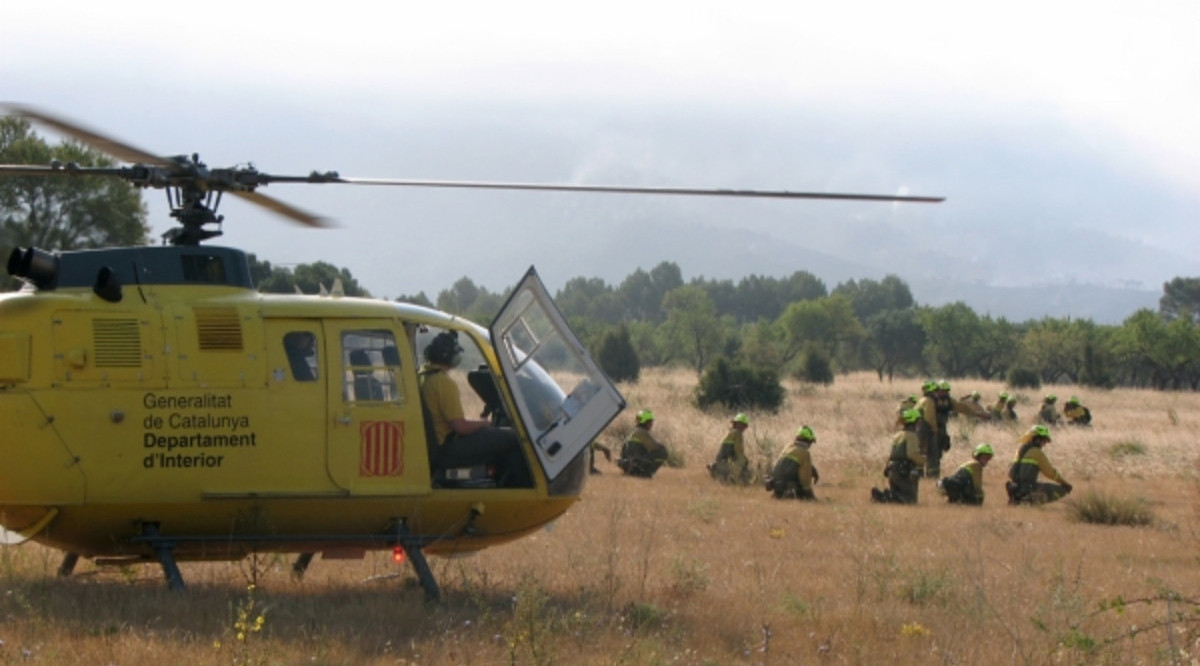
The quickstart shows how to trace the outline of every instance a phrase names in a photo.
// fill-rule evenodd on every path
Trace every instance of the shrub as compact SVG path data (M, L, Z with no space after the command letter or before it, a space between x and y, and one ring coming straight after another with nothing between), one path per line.
M801 360L801 368L798 374L799 378L809 382L817 384L830 385L834 380L834 374L832 368L832 362L828 354L821 348L811 345L804 350Z
M1154 516L1146 501L1141 498L1118 497L1096 492L1090 492L1078 498L1067 500L1068 518L1080 522L1104 525L1137 526L1145 526L1154 523Z
M1037 370L1021 366L1011 368L1007 376L1007 384L1014 388L1040 389L1042 384L1040 375Z
M782 405L785 392L775 371L768 369L756 369L744 364L734 364L724 357L719 357L704 373L696 390L696 403L702 410L719 403L729 409L759 409L774 412Z
M601 339L597 353L597 362L608 376L614 381L627 381L636 382L640 373L640 363L628 329L623 323L615 329L605 333Z

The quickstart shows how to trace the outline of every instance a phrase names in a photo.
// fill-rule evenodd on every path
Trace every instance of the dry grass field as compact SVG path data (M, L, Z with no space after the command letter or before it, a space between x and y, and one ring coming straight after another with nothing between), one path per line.
M1045 507L1006 507L1003 480L1018 431L959 419L951 426L955 445L943 460L943 474L953 470L980 441L993 444L998 454L985 476L988 499L983 508L947 506L926 482L916 508L869 504L869 488L880 483L898 401L918 388L919 379L881 385L872 374L842 376L831 387L790 386L780 414L753 414L746 447L753 460L766 464L804 423L816 429L815 461L821 472L817 503L773 501L761 487L718 486L705 472L732 415L700 412L690 405L695 375L684 371L658 371L622 389L631 406L601 439L616 449L638 408L655 410L655 433L672 447L681 466L662 469L652 481L627 478L601 459L581 502L550 528L532 537L464 559L432 560L445 601L427 607L408 566L397 567L385 552L354 561L315 561L304 581L291 580L288 560L268 556L236 563L182 565L190 588L183 594L166 592L157 566L102 570L82 562L72 580L55 578L59 554L32 544L0 551L0 663L43 664L1088 664L1195 664L1200 657L1200 465L1200 395L1048 386L1061 400L1076 393L1095 415L1092 429L1057 428L1046 453L1076 488L1071 498ZM1087 500L1134 506L1151 521L1144 527L1082 523L1073 507ZM955 396L978 388L989 402L1004 386L988 382L958 381ZM1042 393L1022 392L1022 426L1030 425Z

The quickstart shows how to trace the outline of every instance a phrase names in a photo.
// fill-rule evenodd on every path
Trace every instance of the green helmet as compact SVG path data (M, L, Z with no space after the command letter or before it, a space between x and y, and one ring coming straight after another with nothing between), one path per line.
M942 379L937 384L937 390L944 391L949 391L951 387L949 381Z
M1043 438L1049 441L1051 438L1049 429L1044 425L1039 424L1032 426L1030 431L1034 437L1038 437Z
M922 385L921 389L923 393L929 393L935 391L937 388L937 383L933 380L926 380Z
M732 420L733 423L747 425L749 424L748 416L744 413L738 413Z
M1066 404L1073 405L1079 405L1080 403L1080 399L1075 396L1071 396L1066 402Z
M1055 394L1047 394L1045 397L1045 402L1050 403L1051 403L1055 402L1057 398Z
M973 449L973 457L977 458L982 455L994 456L994 450L988 443L982 443Z
M911 424L915 423L920 419L922 415L920 411L916 409L906 409L900 414L905 424Z
M816 442L815 433L809 426L805 425L798 430L795 438L800 441L810 442Z
M643 425L654 420L654 414L649 410L642 410L637 413L636 418L638 424Z
M981 396L980 392L977 390L973 390L970 394L970 398L973 400L978 400L982 397Z
M1009 395L1007 392L1003 391L998 396L1001 401L1006 401L1009 399Z

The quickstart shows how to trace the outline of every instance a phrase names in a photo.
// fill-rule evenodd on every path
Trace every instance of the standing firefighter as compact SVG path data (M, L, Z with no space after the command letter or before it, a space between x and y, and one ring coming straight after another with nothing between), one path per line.
M910 395L900 402L896 414L895 427L902 428L904 424L903 413L908 410L916 408L919 401L916 395Z
M983 443L974 448L972 460L962 464L953 474L942 479L938 485L939 489L947 498L950 504L957 503L981 506L984 500L983 470L994 456L994 450L989 444Z
M748 427L749 423L747 415L739 412L731 421L731 428L721 443L715 461L707 467L711 476L722 483L745 485L750 483L752 476L748 459L745 453L744 438L744 432Z
M930 447L925 454L927 458L925 472L925 476L936 480L940 475L940 463L942 455L951 448L951 440L948 426L950 415L955 413L986 420L989 416L984 408L975 403L956 400L950 394L950 383L944 379L937 382L933 397L935 409L936 427L934 434L935 445Z
M914 504L918 502L919 476L925 460L919 449L916 427L922 416L919 410L914 409L904 412L905 425L894 437L888 461L883 474L888 478L889 488L885 490L871 488L871 500L875 502Z
M1091 416L1090 411L1087 407L1082 405L1078 397L1072 396L1066 402L1063 409L1063 414L1069 425L1089 426L1091 423Z
M1018 440L1019 448L1009 471L1009 480L1006 485L1010 504L1028 503L1033 504L1041 504L1055 501L1070 493L1073 488L1061 475L1049 461L1042 448L1051 441L1049 430L1045 425L1035 425ZM1037 482L1040 473L1056 483Z
M620 457L617 461L618 467L631 476L651 478L668 457L667 447L655 439L650 432L654 422L654 414L648 410L640 410L636 417L637 425L623 446Z
M793 443L776 462L767 481L767 488L776 499L789 499L816 500L812 486L819 481L819 475L811 460L810 448L815 442L815 434L809 426L802 426L798 431Z
M936 381L928 380L922 384L923 396L918 402L915 408L919 415L914 430L918 443L918 449L923 459L922 466L917 470L918 476L924 474L926 464L935 467L940 465L940 450L937 440L937 427L938 423L936 395L938 385ZM900 425L902 429L906 429L907 422L902 412L902 419L906 422ZM938 463L928 462L936 455Z

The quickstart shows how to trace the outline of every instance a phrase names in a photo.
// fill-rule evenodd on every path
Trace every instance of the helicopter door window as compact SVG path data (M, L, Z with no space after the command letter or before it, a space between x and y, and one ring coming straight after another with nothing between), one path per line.
M342 349L344 369L344 380L343 397L348 402L402 402L401 385L398 378L400 370L400 357L393 333L387 330L351 330L342 333Z
M316 336L312 332L304 331L287 332L283 337L283 342L293 378L297 381L316 381L318 377L318 370Z

